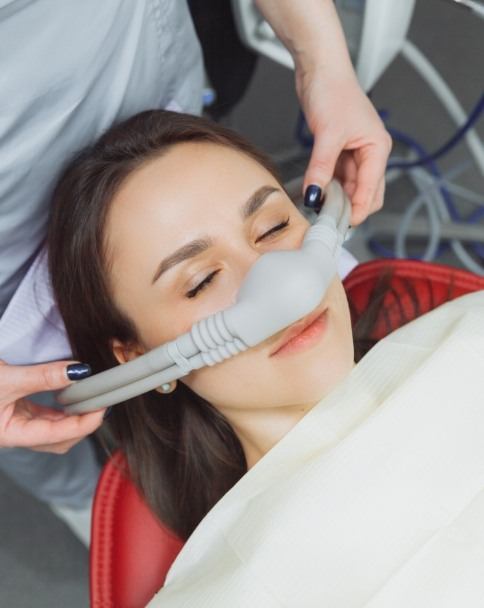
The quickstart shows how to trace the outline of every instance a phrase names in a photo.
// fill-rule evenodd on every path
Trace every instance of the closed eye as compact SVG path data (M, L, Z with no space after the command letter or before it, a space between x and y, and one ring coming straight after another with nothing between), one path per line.
M256 239L256 243L263 239L264 239L274 233L284 229L285 228L289 225L289 216L285 221L275 226L265 233Z
M193 298L212 281L215 276L221 270L216 270L211 273L198 284L197 286L186 293L186 297L191 298Z
M190 290L185 294L187 298L195 298L198 294L200 292L212 282L215 277L220 271L220 269L212 272L206 277L194 288ZM256 243L270 236L275 233L284 229L289 225L289 217L288 219L275 226L265 233L256 239Z

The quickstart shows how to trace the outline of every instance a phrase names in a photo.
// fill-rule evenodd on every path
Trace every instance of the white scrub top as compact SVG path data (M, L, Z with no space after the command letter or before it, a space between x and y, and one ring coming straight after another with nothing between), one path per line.
M5 309L45 237L49 202L53 187L64 165L76 151L92 142L114 123L145 109L168 107L194 113L200 113L203 76L203 68L200 48L186 3L180 0L0 0L0 316Z

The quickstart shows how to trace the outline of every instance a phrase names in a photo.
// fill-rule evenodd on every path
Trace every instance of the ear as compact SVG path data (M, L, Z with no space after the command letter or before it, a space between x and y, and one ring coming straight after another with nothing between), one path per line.
M119 363L123 364L132 360L138 357L146 352L138 343L128 343L122 342L117 339L113 339L111 343L112 352Z

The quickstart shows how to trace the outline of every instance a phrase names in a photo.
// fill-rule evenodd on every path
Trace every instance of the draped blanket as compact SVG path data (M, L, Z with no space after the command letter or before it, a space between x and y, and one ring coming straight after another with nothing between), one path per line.
M322 400L215 505L190 537L169 572L164 588L152 600L149 607L232 608L482 608L484 604L484 291L479 291L445 304L385 337L356 365L348 376Z

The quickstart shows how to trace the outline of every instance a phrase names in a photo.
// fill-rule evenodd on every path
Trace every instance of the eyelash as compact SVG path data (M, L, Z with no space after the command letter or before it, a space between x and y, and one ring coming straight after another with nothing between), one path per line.
M186 298L195 298L198 294L201 291L212 282L213 278L221 271L217 270L211 273L204 279L194 288L186 293ZM278 231L285 229L289 224L289 217L288 219L275 226L265 233L256 239L256 243Z

